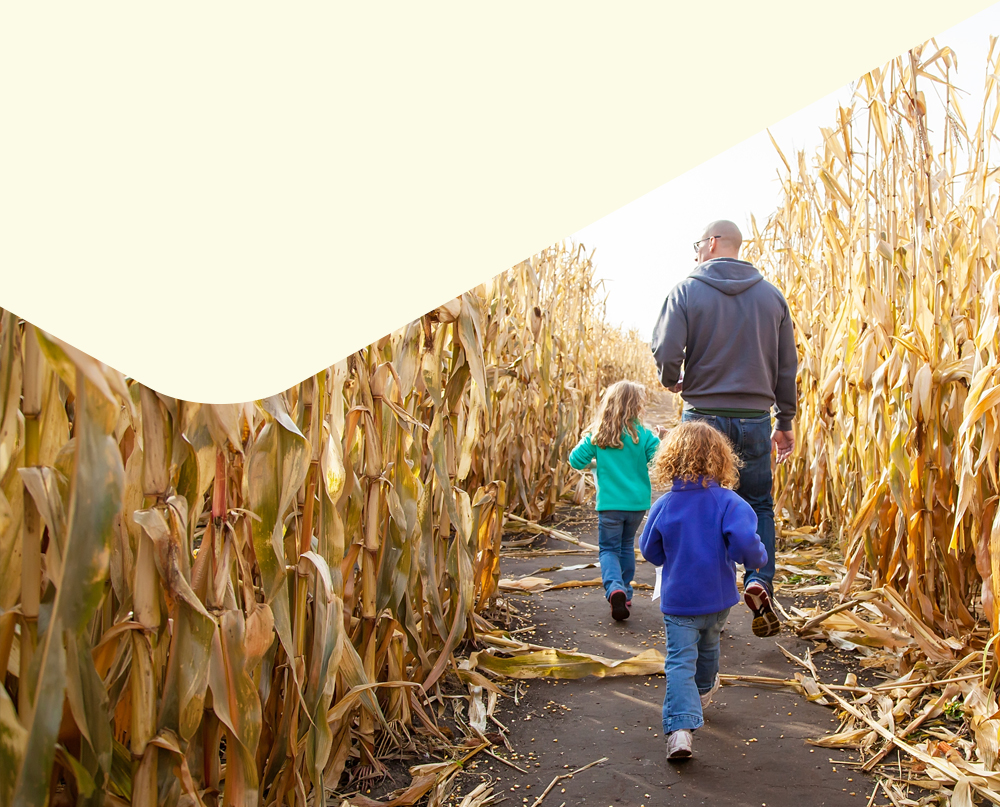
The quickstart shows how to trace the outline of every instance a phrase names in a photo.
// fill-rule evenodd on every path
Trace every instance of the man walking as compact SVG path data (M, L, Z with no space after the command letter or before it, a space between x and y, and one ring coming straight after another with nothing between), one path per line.
M751 505L758 517L758 533L769 557L762 569L744 571L744 600L753 613L753 634L764 638L779 633L780 624L772 605L775 564L775 535L770 454L773 446L779 464L790 456L794 447L792 421L796 412L796 380L797 358L789 306L780 291L767 281L750 262L737 259L743 236L735 224L724 220L711 223L694 245L697 267L669 293L655 326L651 345L662 384L673 392L680 392L685 404L682 420L704 420L729 438L743 463L736 492ZM771 431L771 407L776 409L776 425Z

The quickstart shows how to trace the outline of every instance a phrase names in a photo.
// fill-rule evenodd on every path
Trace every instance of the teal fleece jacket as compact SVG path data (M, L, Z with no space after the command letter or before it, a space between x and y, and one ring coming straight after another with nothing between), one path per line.
M592 460L596 460L595 478L597 490L596 510L644 511L649 509L651 501L651 487L648 465L655 454L660 442L653 432L637 423L638 444L625 430L622 435L623 448L602 448L592 445L590 433L583 438L570 454L569 462L572 467L579 470L586 468Z

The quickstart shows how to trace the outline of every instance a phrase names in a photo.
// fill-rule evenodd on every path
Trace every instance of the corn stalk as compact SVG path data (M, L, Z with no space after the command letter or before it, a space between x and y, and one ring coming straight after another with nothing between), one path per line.
M0 324L0 642L0 803L43 806L57 793L81 804L303 805L382 770L385 755L451 748L427 699L444 684L463 686L454 659L469 646L497 589L501 532L506 511L542 519L575 487L564 463L605 382L625 375L655 382L648 346L605 325L591 265L580 251L558 247L537 256L278 395L247 404L204 405L162 396L4 312Z
M839 536L849 569L841 591L847 593L862 567L872 573L872 586L893 586L920 617L946 637L967 635L977 620L977 597L995 632L1000 626L1000 522L997 473L1000 442L1000 385L997 238L998 192L989 152L999 114L996 43L992 43L980 122L968 128L951 78L956 56L932 41L861 78L851 105L841 109L835 126L823 130L824 143L811 162L800 152L793 166L785 159L784 202L763 228L754 228L747 258L764 266L789 299L800 353L800 414L796 423L798 452L778 475L778 507L793 521L828 524ZM945 126L936 145L928 130L925 91L933 87L943 103Z

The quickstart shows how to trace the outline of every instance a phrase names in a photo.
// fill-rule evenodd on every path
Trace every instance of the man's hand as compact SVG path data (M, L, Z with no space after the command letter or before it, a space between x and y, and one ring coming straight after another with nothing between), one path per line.
M683 379L679 379L677 383L673 386L667 387L667 390L673 393L680 393L683 388Z
M795 442L793 431L779 431L776 429L772 435L772 446L776 453L776 458L778 463L784 462L793 452Z

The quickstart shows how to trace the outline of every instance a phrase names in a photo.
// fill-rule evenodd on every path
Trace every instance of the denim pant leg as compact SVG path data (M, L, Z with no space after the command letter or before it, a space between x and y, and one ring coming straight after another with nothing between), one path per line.
M771 443L771 417L737 420L740 433L739 453L745 465L740 472L740 481L736 491L753 508L758 520L757 532L769 558L764 567L757 571L747 570L744 579L744 585L753 580L763 583L769 592L773 595L773 581L775 573L775 538L774 505L772 496Z
M624 511L608 510L598 511L598 534L599 558L602 580L606 598L615 590L625 590L621 560L621 550L624 527L625 515Z
M706 422L728 437L744 464L739 473L739 483L735 491L753 508L758 520L757 533L767 553L768 561L759 571L745 570L744 586L755 579L764 584L769 593L773 594L773 580L775 572L775 535L771 464L771 415L755 418L733 418L699 415L686 411L682 414L682 421L700 420Z
M715 619L700 631L700 638L698 644L698 655L695 676L695 682L700 695L711 690L719 671L720 643L721 632L725 625L731 609L726 609L716 614L707 616Z
M688 616L664 615L666 640L665 679L665 692L662 713L663 730L665 735L682 729L695 730L704 724L699 694L695 681L700 631L698 621L702 617Z
M619 551L619 561L621 572L621 576L627 600L631 601L633 597L633 582L636 568L635 545L635 537L646 511L622 511L623 517L623 524L621 540Z

